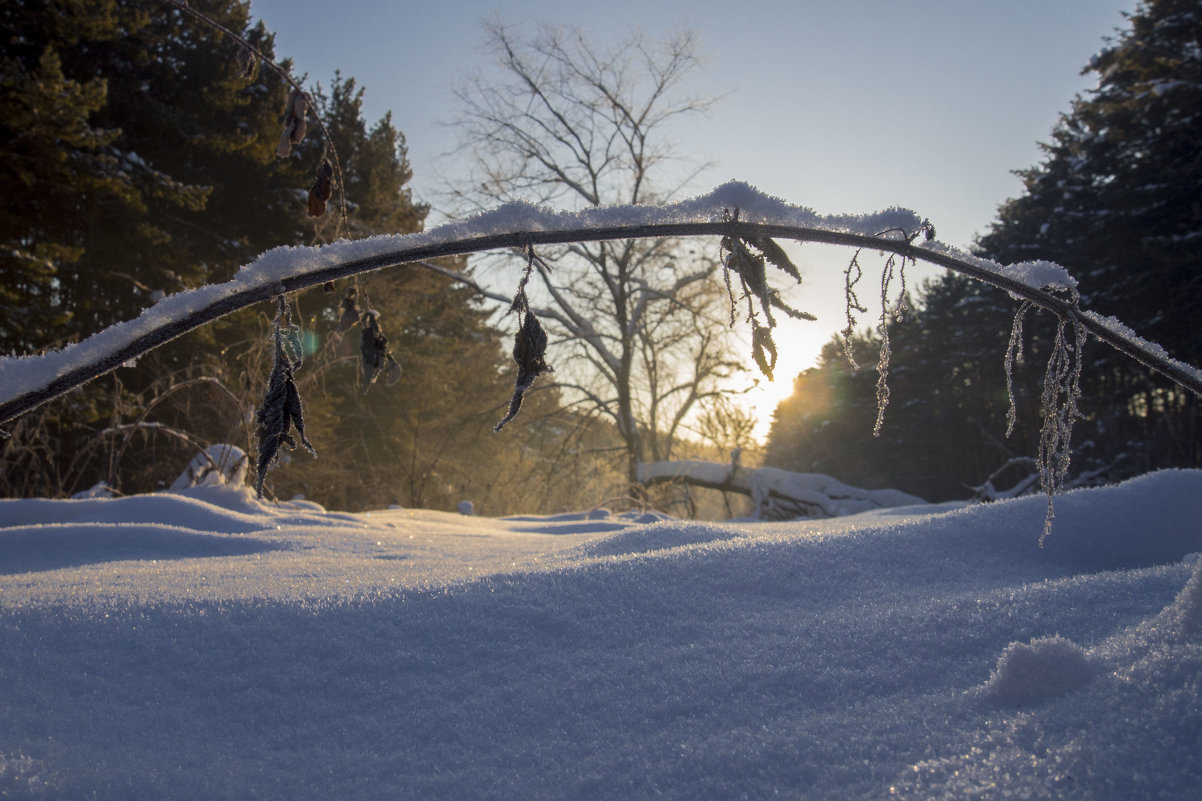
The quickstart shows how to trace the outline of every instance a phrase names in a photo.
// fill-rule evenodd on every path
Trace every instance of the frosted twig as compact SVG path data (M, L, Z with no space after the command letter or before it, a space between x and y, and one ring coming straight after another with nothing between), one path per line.
M1054 495L1060 492L1067 476L1071 458L1071 437L1073 425L1078 416L1079 384L1083 364L1081 354L1088 334L1074 315L1062 315L1059 319L1052 349L1045 372L1041 402L1043 418L1038 458L1041 482L1048 499L1048 505L1044 528L1040 540L1041 547L1050 533L1054 512ZM1069 342L1066 329L1071 325L1073 333L1073 342Z
M889 327L890 320L902 320L906 306L904 269L906 257L902 255L899 273L901 285L896 303L890 310L889 291L898 257L891 253L882 270L881 285L881 312L878 330L881 340L877 370L878 374L877 389L877 417L874 425L873 436L878 438L883 427L885 410L889 402L890 392L888 385L888 376L892 354Z
M866 313L868 309L862 305L855 291L855 287L862 277L863 273L862 268L857 261L862 249L857 249L844 272L845 280L845 308L847 324L846 328L841 332L845 356L853 370L858 370L859 366L854 356L852 341L855 331L856 319L853 312Z
M1017 406L1013 383L1013 369L1016 362L1022 363L1023 347L1023 318L1033 304L1030 300L1024 300L1020 305L1013 319L1009 342L1004 362L1004 366L1009 404L1006 418L1007 422L1006 437L1012 436L1017 420Z

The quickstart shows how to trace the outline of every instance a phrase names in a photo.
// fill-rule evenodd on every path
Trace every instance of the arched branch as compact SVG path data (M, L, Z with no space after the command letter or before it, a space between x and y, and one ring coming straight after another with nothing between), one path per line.
M1085 310L1049 289L1037 287L1023 277L1004 273L999 265L958 253L936 242L916 244L911 241L812 226L740 220L712 221L654 221L657 210L667 219L679 215L679 207L619 207L618 212L634 209L653 221L611 224L601 208L596 215L549 215L535 209L525 221L507 205L495 213L511 221L505 229L485 214L470 223L452 224L425 234L344 242L322 248L279 249L270 252L226 284L204 287L165 298L136 320L115 326L78 344L44 356L0 358L0 384L5 398L0 404L0 425L142 355L167 342L228 314L275 297L350 276L452 256L532 246L649 238L713 236L774 238L873 249L951 269L997 287L1065 319L1073 320L1094 337L1202 397L1202 371L1170 358L1161 348L1136 336L1119 322ZM20 366L31 359L37 362L26 376Z

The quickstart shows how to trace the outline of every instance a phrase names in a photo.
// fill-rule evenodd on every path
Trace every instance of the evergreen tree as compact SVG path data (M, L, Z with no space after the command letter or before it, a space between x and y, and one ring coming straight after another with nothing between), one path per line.
M1195 0L1148 0L1129 16L1130 25L1085 68L1098 76L1098 88L1075 100L1044 146L1044 163L1022 172L1025 194L1004 204L989 233L978 240L978 253L1004 263L1043 258L1061 263L1079 278L1083 305L1120 319L1185 361L1202 363L1202 342L1185 322L1202 316L1202 142L1197 133L1202 104L1202 6ZM1006 439L1008 403L1004 362L1017 303L1003 292L951 273L924 286L913 314L892 329L891 402L880 438L873 440L875 337L856 336L856 360L870 369L852 373L836 342L825 348L819 366L798 377L795 394L778 408L767 451L768 463L794 469L828 472L852 484L897 487L934 500L965 496L1011 458L1037 453L1041 382L1055 321L1034 311L1024 320L1023 362L1015 366L1016 428ZM1087 346L1073 468L1078 475L1104 470L1110 479L1158 467L1202 465L1202 420L1197 399L1104 347Z
M824 346L817 366L797 376L793 395L777 407L766 450L766 463L797 471L826 473L851 484L873 488L894 487L936 501L967 497L1009 461L1035 455L1039 449L1041 377L1051 341L1050 321L1031 314L1024 325L1023 358L1013 365L1011 384L1016 411L1014 431L1007 437L1011 396L1007 386L1005 360L1016 303L1005 293L953 272L925 282L904 318L890 325L890 397L879 436L872 435L877 412L876 369L880 340L875 332L855 334L850 342L859 371L850 367L841 338ZM1016 465L997 480L1012 483L1026 476L1032 468ZM1077 458L1081 468L1097 467L1097 454L1083 447Z
M1196 0L1147 0L1129 15L1129 25L1090 62L1085 71L1097 75L1097 88L1075 100L1044 147L1045 161L1021 173L1025 194L1004 204L989 233L979 240L978 252L1003 262L1040 258L1059 262L1080 278L1083 304L1103 314L1114 315L1179 358L1195 364L1202 362L1202 342L1187 322L1202 317L1202 143L1198 134L1202 92L1202 5ZM1151 376L1134 363L1098 347L1084 376L1086 425L1082 434L1103 444L1112 459L1124 454L1131 470L1202 465L1202 420L1198 398Z
M92 4L19 0L0 9L3 31L0 166L9 191L0 204L4 283L0 297L0 347L17 353L56 346L135 315L163 293L226 279L258 253L281 244L324 242L346 234L337 213L313 221L297 198L326 151L326 143L311 135L285 158L276 157L287 86L270 70L245 73L235 46L188 14L126 0ZM250 448L247 411L259 402L270 364L269 320L260 310L223 319L151 354L136 365L26 417L3 444L6 494L56 494L119 475L124 491L154 489L174 474L201 442L232 441ZM414 268L366 277L358 284L365 309L374 307L418 380L454 382L457 389L430 403L443 423L455 419L454 396L486 397L481 381L504 396L502 336L481 323L485 314L439 277ZM388 116L369 128L362 119L362 88L336 75L329 96L313 93L343 162L342 178L350 198L350 235L420 231L427 209L411 199L405 141ZM297 377L309 387L314 412L357 406L383 420L404 408L403 388L376 388L366 401L351 364L361 325L346 334L343 351L319 347L338 322L340 296L316 291L295 301L306 311L310 359ZM271 36L261 25L250 29L248 3L220 0L206 4L203 12L271 55ZM346 440L370 444L377 452L350 449L342 455L349 464L374 463L393 482L402 454L384 452L403 436L377 441L337 419ZM415 369L422 334L446 337L449 351L486 350L488 367L448 357L436 372ZM339 469L339 448L320 462L324 469ZM418 463L432 447L424 439L414 446ZM342 499L329 492L323 498L337 505Z
M245 75L231 44L179 11L128 0L83 3L72 0L12 0L0 10L0 174L7 190L0 201L0 267L5 277L0 293L0 350L25 353L78 340L118 320L132 318L161 295L229 277L238 265L271 246L300 238L293 187L305 185L304 171L274 158L279 116L286 92L281 80L266 72ZM223 364L212 344L215 329L184 338L126 370L43 409L17 427L20 435L4 445L7 466L5 481L20 481L24 492L52 493L107 476L107 468L82 469L100 446L95 433L134 414L153 395L183 377L217 373ZM216 0L205 11L270 54L272 37L261 27L248 29L249 3Z
M174 9L148 11L143 3L121 0L92 4L14 0L2 13L4 47L0 126L0 166L7 191L0 203L0 233L6 281L3 303L14 312L0 328L0 348L22 352L82 338L118 319L132 317L159 295L223 278L265 247L296 239L296 221L284 186L304 178L278 176L290 166L274 162L273 147L284 88L270 73L243 78L231 44ZM224 0L206 11L270 53L270 38L264 29L247 30L249 4Z

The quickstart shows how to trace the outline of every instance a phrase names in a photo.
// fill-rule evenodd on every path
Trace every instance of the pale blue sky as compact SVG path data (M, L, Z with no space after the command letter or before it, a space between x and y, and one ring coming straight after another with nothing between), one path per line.
M904 3L875 0L696 2L533 0L406 3L365 0L252 0L252 12L278 34L277 53L294 58L297 69L326 84L336 67L364 84L369 122L390 110L409 143L417 198L435 203L442 175L455 171L454 158L440 158L454 141L444 124L454 113L450 88L468 69L482 67L480 21L495 16L507 23L579 25L596 40L619 38L635 26L654 39L685 23L697 31L706 60L689 91L724 97L709 114L678 133L680 150L716 164L695 185L698 193L733 177L820 212L867 212L894 205L909 207L934 222L941 240L964 248L988 226L1001 202L1022 190L1012 171L1038 163L1039 148L1074 95L1093 85L1080 71L1135 6L1135 0L913 0ZM790 376L810 365L821 344L843 326L840 257L818 256L805 265L808 291L793 299L820 316L820 323L792 332L772 397L787 394ZM770 398L760 413L771 415Z

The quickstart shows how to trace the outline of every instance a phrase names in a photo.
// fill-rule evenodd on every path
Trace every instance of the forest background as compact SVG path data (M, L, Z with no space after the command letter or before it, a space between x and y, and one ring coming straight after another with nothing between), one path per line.
M302 201L324 143L312 136L278 158L279 128L289 88L267 69L248 74L219 34L164 5L117 0L95 3L14 1L0 11L0 176L9 190L0 203L0 353L30 353L78 340L174 291L226 279L258 253L282 244L320 244L340 235L336 215L307 218ZM298 375L310 429L324 431L320 459L299 458L272 474L270 490L280 497L302 494L332 508L361 510L394 504L450 509L466 498L482 513L547 512L625 502L638 494L629 481L622 430L570 389L546 381L502 435L489 430L503 412L513 375L508 330L494 303L448 276L469 266L451 261L435 269L405 269L373 274L357 287L363 307L374 309L402 370L398 381L364 388L356 331L339 331L348 286L300 294L292 307L307 336L305 369ZM1197 133L1202 84L1199 2L1163 1L1140 4L1123 33L1086 67L1099 78L1096 90L1071 101L1038 165L1022 172L1025 193L1002 206L977 251L1002 263L1041 257L1059 262L1081 279L1082 302L1104 314L1114 314L1180 359L1198 364L1202 343L1181 321L1198 319L1202 294L1202 156ZM1039 316L1028 319L1016 382L1019 414L1014 435L1007 438L1004 362L1016 301L950 274L924 283L891 326L893 398L881 437L874 437L877 332L850 323L847 342L831 342L816 367L796 377L793 396L778 408L763 454L767 464L828 474L861 487L893 486L933 500L967 496L989 479L1005 487L1026 479L1038 442L1042 354L1050 335ZM102 483L122 494L160 489L205 444L229 441L252 453L253 416L272 357L271 309L231 315L16 421L3 443L0 495L62 497ZM1078 480L1113 480L1161 466L1202 466L1199 400L1098 349L1090 351L1074 467ZM412 196L406 142L388 114L373 123L363 119L362 85L337 73L310 91L340 159L351 237L421 230L430 207ZM714 393L698 403L685 428L668 435L667 455L728 459L733 448L754 451L749 418L725 397ZM248 4L220 0L202 5L204 12L274 57L273 35L260 23L251 25ZM696 496L671 486L637 499L677 513L697 513ZM731 369L749 360L729 342Z

